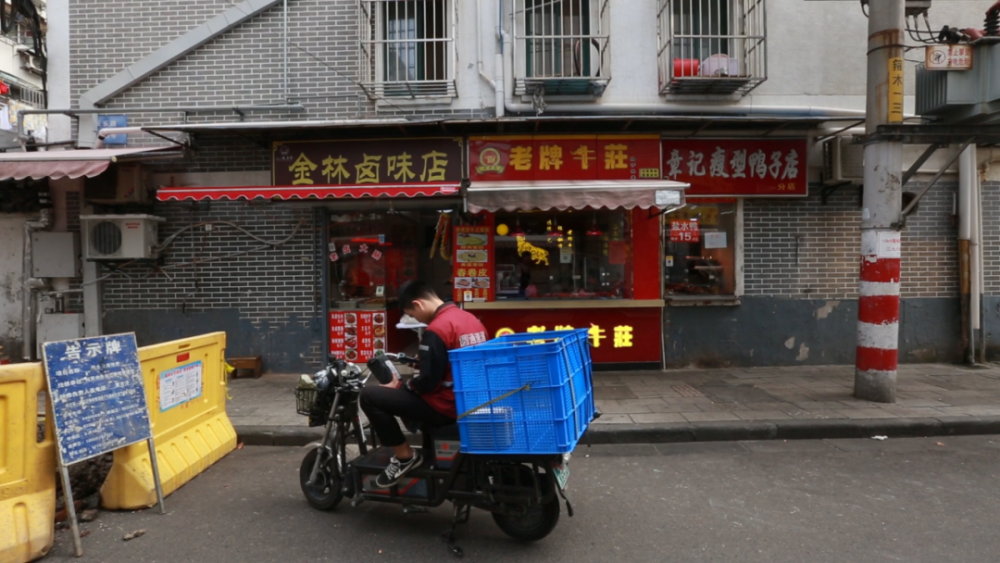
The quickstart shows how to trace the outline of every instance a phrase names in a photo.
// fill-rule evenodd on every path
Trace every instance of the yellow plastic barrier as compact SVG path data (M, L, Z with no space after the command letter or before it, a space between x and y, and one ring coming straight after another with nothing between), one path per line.
M225 332L218 332L140 348L139 351L164 497L173 492L231 451L236 448L236 433L226 413L226 384L224 364ZM115 451L112 469L101 490L101 506L110 509L134 509L154 506L157 502L148 446L144 441ZM200 373L200 387L197 382L196 373ZM184 399L200 392L200 396Z
M0 366L0 563L19 563L31 561L47 554L53 545L56 496L56 454L51 425L46 425L45 440L37 443L38 405L38 394L45 390L45 378L42 365L37 363Z

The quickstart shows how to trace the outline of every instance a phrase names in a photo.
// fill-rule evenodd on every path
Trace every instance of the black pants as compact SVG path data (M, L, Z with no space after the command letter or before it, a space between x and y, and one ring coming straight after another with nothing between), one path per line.
M382 444L392 447L403 445L405 438L395 418L396 417L433 426L444 426L454 423L454 419L440 413L433 408L418 395L406 389L393 389L381 386L369 386L362 390L360 397L360 405L367 417L373 430Z

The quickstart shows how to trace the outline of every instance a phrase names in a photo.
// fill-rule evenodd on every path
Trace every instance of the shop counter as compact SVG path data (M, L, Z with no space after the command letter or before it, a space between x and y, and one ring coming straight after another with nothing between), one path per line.
M572 299L561 300L529 299L527 300L517 300L486 302L473 302L465 303L464 307L468 310L513 310L536 309L596 309L645 308L662 308L665 304L664 300L641 300L619 299L592 300L584 299L570 300Z
M592 358L595 363L616 364L660 364L662 359L662 320L664 301L655 299L645 300L612 299L604 300L552 300L537 299L488 302L468 302L463 306L479 318L486 327L491 338L506 334L577 328L588 328L590 337Z

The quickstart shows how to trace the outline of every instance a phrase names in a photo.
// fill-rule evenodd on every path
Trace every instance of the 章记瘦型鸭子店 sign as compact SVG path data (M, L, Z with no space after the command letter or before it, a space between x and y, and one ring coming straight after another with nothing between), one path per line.
M684 194L689 197L802 197L807 195L807 139L666 139L662 141L663 178L691 184Z

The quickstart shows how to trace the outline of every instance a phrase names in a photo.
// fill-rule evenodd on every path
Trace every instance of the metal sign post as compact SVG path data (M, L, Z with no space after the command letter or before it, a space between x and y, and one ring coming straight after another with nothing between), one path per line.
M67 466L143 441L148 441L151 464L161 513L165 513L161 484L151 428L143 378L135 336L131 333L47 343L43 345L44 362L52 409L59 464L67 510L74 538L76 556L83 556L77 518Z

